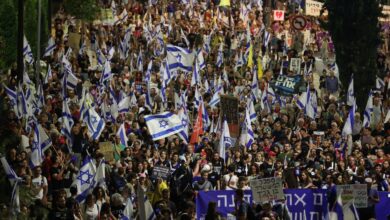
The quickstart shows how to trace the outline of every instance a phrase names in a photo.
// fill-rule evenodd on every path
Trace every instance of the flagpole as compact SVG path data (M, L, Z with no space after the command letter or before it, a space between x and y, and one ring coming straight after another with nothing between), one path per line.
M35 77L36 79L36 87L37 89L40 83L39 81L40 67L40 47L41 29L41 0L38 0L38 19L37 42L37 52L36 69Z
M24 18L24 0L18 0L18 31L17 50L17 78L18 82L22 82L23 80L24 65L23 52L23 40L24 32L23 28Z

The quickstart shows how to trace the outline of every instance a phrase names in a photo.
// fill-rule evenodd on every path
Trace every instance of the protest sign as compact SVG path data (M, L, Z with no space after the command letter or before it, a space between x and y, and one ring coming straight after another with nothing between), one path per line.
M283 10L273 10L273 17L274 21L284 21L285 14Z
M293 72L295 74L299 74L300 72L301 63L301 59L299 58L291 58L290 63L290 65L289 70Z
M99 149L102 154L103 154L106 161L113 161L114 159L114 153L113 146L112 142L108 142L110 141L106 142L100 142L99 145Z
M169 168L164 166L156 166L153 168L152 177L157 178L167 179L167 178L169 175Z
M323 3L316 1L310 0L306 0L305 7L305 14L309 16L313 16L317 17L320 16L320 12L323 6ZM327 11L324 11L323 15L326 16L328 15Z
M319 189L314 190L306 189L285 189L284 192L286 199L284 203L288 208L291 220L314 219L317 220L326 219L327 215L327 206L328 204L325 190ZM229 213L233 213L235 209L235 192L231 190L220 190L216 191L199 191L196 200L196 219L204 219L207 212L208 203L212 201L217 203L217 210L221 215L222 217L226 217ZM244 200L251 204L253 199L251 191L244 191Z
M382 11L383 17L379 17L379 21L384 22L389 21L390 19L390 6L385 5L381 5L382 9Z
M254 179L250 181L250 185L252 190L253 196L253 200L257 203L265 202L275 200L280 200L284 199L283 186L282 179L273 177L272 178Z
M346 185L338 185L337 188L337 192L338 196L341 192L341 199L343 203L343 205L348 203L349 201L353 200L354 204L357 208L363 208L367 207L367 185L365 184L350 184Z
M222 121L225 117L227 121L229 126L230 136L236 139L239 135L239 131L238 104L238 98L232 96L222 95L221 96L221 102L220 100L222 115L221 113Z
M279 75L275 83L275 90L276 88L277 92L281 92L284 95L292 95L297 93L300 85L301 79L302 81L302 76L298 75L293 77L283 76L285 75Z

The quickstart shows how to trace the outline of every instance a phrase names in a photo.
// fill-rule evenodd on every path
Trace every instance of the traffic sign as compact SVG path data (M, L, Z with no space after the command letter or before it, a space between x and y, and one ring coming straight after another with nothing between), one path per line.
M306 21L305 17L299 15L292 18L292 27L297 30L300 31L304 29L305 29L305 28L307 24L307 19Z

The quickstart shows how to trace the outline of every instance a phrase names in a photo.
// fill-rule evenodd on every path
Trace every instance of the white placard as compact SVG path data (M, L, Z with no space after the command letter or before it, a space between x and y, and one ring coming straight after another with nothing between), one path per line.
M284 21L285 13L283 10L273 10L273 15L274 21Z
M253 200L257 203L265 202L269 202L273 200L280 200L284 199L283 187L283 183L281 178L271 177L273 178L253 179L250 181L250 185L252 190Z
M352 200L356 208L366 208L367 206L367 185L365 184L349 184L347 185L338 185L337 188L337 194L338 196L341 192L341 198L343 205L347 203Z
M305 7L305 14L309 16L313 16L317 17L320 16L320 12L323 6L323 3L311 0L306 0ZM323 15L326 16L328 14L326 10Z

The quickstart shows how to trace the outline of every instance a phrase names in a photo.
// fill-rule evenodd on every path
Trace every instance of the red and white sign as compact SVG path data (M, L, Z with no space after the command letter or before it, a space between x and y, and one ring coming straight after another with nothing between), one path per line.
M307 20L302 16L295 16L292 20L292 27L296 30L300 31L304 29L305 29L305 28L307 24Z
M274 21L284 21L285 13L283 10L273 10L273 15Z

